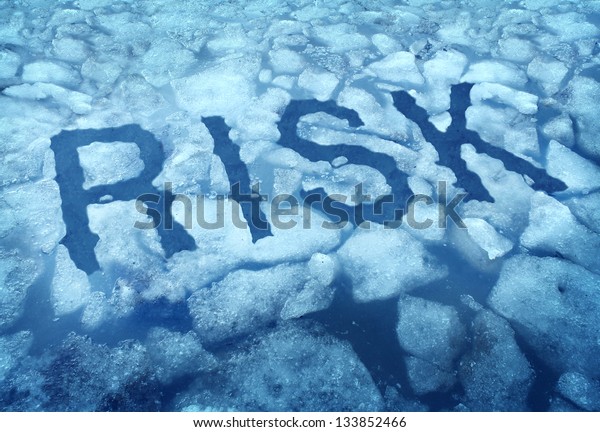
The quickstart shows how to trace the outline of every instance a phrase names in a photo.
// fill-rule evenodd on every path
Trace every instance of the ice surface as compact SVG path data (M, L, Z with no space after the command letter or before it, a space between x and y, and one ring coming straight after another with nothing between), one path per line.
M348 276L352 284L352 292L355 300L361 302L386 299L439 279L445 276L446 270L441 266L435 263L432 256L428 254L420 242L404 231L399 229L391 230L377 228L369 231L359 229L352 236L338 251L338 256L343 270ZM391 258L396 265L381 267L379 263Z
M552 257L541 258L522 255L516 255L504 264L500 277L488 300L489 305L498 313L510 321L518 333L548 367L558 371L577 371L594 378L598 378L600 348L596 341L599 329L600 301L597 291L600 277L574 264Z

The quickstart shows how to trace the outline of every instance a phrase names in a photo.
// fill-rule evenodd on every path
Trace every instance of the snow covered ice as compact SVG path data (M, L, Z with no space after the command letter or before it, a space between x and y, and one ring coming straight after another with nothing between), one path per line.
M0 1L0 257L0 411L600 411L600 107L600 2L568 0L478 1L241 1L235 2L150 0Z

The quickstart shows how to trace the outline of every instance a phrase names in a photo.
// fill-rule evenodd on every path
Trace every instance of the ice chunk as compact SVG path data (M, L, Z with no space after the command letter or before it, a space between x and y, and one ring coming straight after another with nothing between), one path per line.
M385 409L390 412L424 412L429 411L428 407L424 404L415 399L409 398L402 394L400 392L397 387L387 385L384 393Z
M15 77L16 74L21 63L21 59L19 55L12 51L3 48L0 52L0 80L7 80Z
M44 82L53 83L59 85L73 86L77 84L79 80L78 74L72 70L59 64L47 61L40 61L37 62L26 64L23 69L22 77L25 82Z
M397 41L388 35L380 33L377 33L370 38L372 42L382 54L387 55L396 52L401 48L401 44Z
M175 94L177 104L183 109L188 111L195 115L209 116L214 115L220 115L225 117L226 121L233 115L248 108L251 99L255 94L255 89L249 75L257 75L260 69L258 64L231 60L222 62L219 66L194 75L174 80L170 82Z
M175 379L187 375L193 376L202 371L209 371L215 368L217 364L215 357L204 349L195 333L189 332L184 334L167 330L163 328L154 328L150 330L146 343L149 357L152 362L152 366L156 371L156 375L160 382L164 384L169 384Z
M459 376L465 392L465 403L472 411L527 411L527 396L533 380L533 371L526 358L520 350L514 338L514 332L505 320L486 310L478 313L472 324L473 338L472 349L460 360Z
M465 331L457 312L453 307L411 296L404 296L399 299L398 306L398 323L396 329L398 339L402 348L415 357L434 365L442 370L449 371L453 370L453 362L460 353L464 344Z
M267 84L271 82L273 78L273 73L271 69L262 69L259 73L259 77L258 77L260 82L263 83Z
M152 42L152 46L144 55L141 61L141 73L152 86L159 87L164 86L174 79L185 75L188 69L196 60L194 54L190 51L184 48L178 43L171 39L160 39Z
M394 230L378 228L370 230L357 229L352 236L338 251L338 256L343 269L350 279L354 299L359 302L365 302L390 298L419 286L425 285L446 275L446 269L436 264L420 242L404 231L398 229ZM381 265L387 262L394 263L389 266Z
M248 38L241 26L242 25L229 25L224 36L218 37L207 42L206 46L210 51L219 55L223 55L227 53L237 53L245 51L249 51L257 48L252 39Z
M304 265L284 265L257 271L245 270L239 270L229 274L223 280L208 287L197 290L188 300L190 313L194 320L194 326L202 342L217 342L229 338L249 333L277 320L287 300L301 290L306 280L306 269Z
M533 162L532 157L541 157L536 128L531 121L531 117L522 114L510 106L495 104L474 104L466 110L467 128L478 132L483 140L506 149L522 158ZM533 111L538 108L531 105L522 105L521 109ZM507 105L513 105L512 101Z
M333 92L337 86L339 81L335 75L335 74L326 71L320 72L307 69L301 73L298 79L298 86L305 89L313 95L318 101L326 101L330 99Z
M100 62L92 58L88 58L83 64L81 68L81 73L83 78L94 81L100 85L98 86L108 86L114 83L122 72L122 68L118 64L111 62Z
M600 187L600 168L592 162L580 156L571 150L555 140L551 140L548 147L547 158L547 170L548 174L561 180L566 183L570 191L587 193Z
M282 319L298 318L309 313L314 312L328 308L331 304L335 292L335 288L332 284L337 272L337 262L330 256L319 253L315 253L310 259L307 266L308 273L308 278L302 290L295 296L289 298L286 302L281 312Z
M112 317L112 312L106 299L105 293L100 291L95 291L90 294L88 302L83 312L81 320L82 326L87 330L93 330L97 328Z
M315 37L330 47L332 51L338 53L353 50L357 50L370 47L371 43L367 37L363 35L351 24L342 23L333 25L312 27L312 32Z
M567 89L568 98L566 107L570 114L573 115L578 133L578 137L577 144L584 153L596 158L600 158L600 143L597 138L600 134L600 122L598 122L598 117L600 113L598 106L598 100L600 100L600 83L593 79L585 77L576 77L571 80Z
M509 86L513 86L518 88L523 86L527 83L527 78L523 72L517 66L507 63L490 60L483 61L471 64L462 78L461 82L482 83L486 82L503 84Z
M158 408L158 402L155 396L156 387L148 370L147 358L145 350L140 343L131 341L124 342L113 348L95 344L89 339L71 334L57 351L48 354L49 362L40 370L47 399L40 408L49 411L152 411Z
M88 58L89 52L86 43L82 40L76 39L69 37L61 37L59 36L53 40L52 44L54 53L57 58L67 61L82 62Z
M581 372L593 378L598 378L600 369L600 346L597 341L600 330L600 297L597 289L600 283L600 277L576 265L554 258L541 258L522 255L518 255L505 262L498 281L488 299L488 304L498 313L510 321L515 329L529 346L533 348L539 358L556 371L572 370Z
M521 237L521 244L528 248L551 254L557 254L570 260L596 273L600 272L600 264L596 255L600 247L600 236L579 223L570 211L568 207L541 192L537 192L532 198L529 225Z
M230 361L231 366L227 372L225 382L221 388L204 384L199 379L197 384L200 388L180 398L176 405L180 407L194 405L202 407L228 407L237 411L375 411L383 409L383 400L369 373L353 351L349 343L340 341L317 330L308 330L301 326L284 325L253 339L251 346L238 350Z
M453 386L456 380L455 374L450 371L442 369L432 363L413 356L407 356L405 360L409 381L412 388L417 395L421 395L437 391L444 392Z
M463 221L467 227L468 234L471 238L479 247L485 251L489 259L493 260L504 255L511 250L513 246L511 241L497 232L492 226L483 219L469 218L465 218Z
M340 156L331 161L331 165L335 168L338 168L348 163L348 159L344 156Z
M20 361L26 355L30 348L33 341L33 335L28 331L23 331L9 335L0 336L0 383L3 383L13 368L18 365Z
M468 61L465 55L455 50L449 50L447 51L439 51L430 59L423 64L423 74L427 87L424 91L415 93L417 104L426 109L433 114L443 113L450 108L450 99L451 85L459 83Z
M600 410L600 382L591 379L577 372L568 372L561 375L557 385L558 392L567 399L571 401L581 408L590 411L596 411Z
M67 250L63 245L58 245L56 252L56 265L51 287L51 293L55 316L62 316L73 312L77 310L87 303L90 292L90 286L86 273L78 269L72 261Z
M537 110L538 97L532 94L515 90L501 84L491 83L481 83L474 86L471 91L471 99L473 104L477 104L484 100L490 100L493 102L499 102L515 108L523 114L535 114Z
M539 84L547 95L552 95L556 93L560 90L562 82L566 76L569 70L563 63L557 60L549 59L542 57L537 57L528 64L527 71L528 76L538 81Z
M370 64L367 70L372 72L376 76L382 80L389 81L396 83L400 83L411 86L417 86L423 84L424 80L418 68L415 63L415 56L409 52L398 52L389 55L379 61Z
M90 230L99 236L99 240L94 249L95 254L108 287L112 287L118 278L126 281L126 285L130 284L140 292L147 288L154 274L161 270L164 260L164 252L159 240L158 232L153 229L139 229L134 227L136 222L147 221L147 217L136 210L135 200L129 201L115 201L104 204L92 204L87 207Z
M89 189L95 186L102 185L115 184L128 179L136 178L144 170L144 163L140 158L140 150L137 144L129 142L121 142L117 141L112 143L100 142L94 142L88 145L77 148L80 164L83 170L85 180L83 186L84 189Z
M548 409L548 412L581 412L582 410L575 405L559 396L550 398Z
M229 184L221 162L212 152L212 137L203 123L194 121L186 115L181 117L177 114L167 119L173 121L167 135L163 136L163 143L171 145L172 149L170 154L164 162L162 171L152 184L159 187L166 182L171 182L174 193L184 193L198 195L207 194L213 191L225 193L229 191Z
M13 44L19 46L23 45L26 43L21 33L27 19L24 11L19 8L10 8L4 10L0 27L0 43L4 44Z
M346 204L350 203L347 198L356 193L355 189L358 184L362 185L364 194L369 196L374 200L378 197L390 194L391 188L386 182L385 178L380 172L373 168L361 165L349 164L333 169L331 175L315 177L307 176L302 183L304 190L313 190L317 188L322 187L328 195L333 198L337 195L347 200Z
M294 86L296 80L293 76L287 75L281 75L276 77L272 80L272 84L287 90L291 90Z
M498 53L505 59L515 62L528 62L535 56L536 50L532 42L529 41L520 37L508 37L499 40L498 45Z
M569 207L572 213L586 226L600 235L600 193L597 192L592 194L580 197L575 197L570 200L565 202Z
M483 184L495 201L494 203L471 201L461 207L461 217L468 217L483 218L506 237L511 238L519 235L526 226L530 207L531 197L534 192L524 180L523 176L517 173L506 170L502 162L487 155L477 153L472 145L462 145L461 150L461 157L466 161L468 169L474 172L480 177Z
M111 1L109 0L79 0L78 5L82 10L91 10L100 8L111 5Z
M45 99L49 97L53 98L57 102L63 104L77 114L84 114L89 112L91 108L92 97L86 94L80 92L68 90L54 84L48 83L35 83L33 84L24 84L7 88L4 92L8 96L17 97L26 99L37 100Z
M3 194L0 198L0 216L4 222L0 229L0 238L6 238L18 244L27 244L32 251L49 253L54 250L60 240L65 234L65 228L62 220L61 201L58 185L52 180L44 180L3 189ZM15 229L18 225L19 229Z
M439 114L430 117L429 120L436 128L439 132L446 132L448 128L452 122L452 118L450 114L446 111Z
M121 81L111 95L116 105L120 106L123 111L130 113L137 122L142 124L146 117L150 117L158 111L167 108L168 104L160 93L145 80L142 76L136 75L130 75Z
M573 122L569 116L565 114L550 119L542 128L542 132L547 138L555 140L566 146L571 147L574 145L575 141L574 133L573 126L574 128Z
M273 70L277 73L298 73L304 69L305 62L302 56L296 52L288 49L280 49L278 50L273 50L269 52L270 61L273 67Z
M598 36L599 32L598 28L593 24L587 21L585 15L574 12L552 15L543 15L543 21L550 30L555 34L557 34L562 42L571 42L582 39L591 38L595 38Z
M395 108L390 100L389 104L385 104L381 101L375 98L373 94L361 88L350 86L345 86L338 96L338 103L343 106L349 108L354 109L359 115L364 124L363 128L375 132L377 136L388 136L395 140L402 141L407 140L410 132L408 120L400 113ZM373 150L394 155L401 146L395 145L383 149ZM357 144L364 145L366 136L363 134Z

